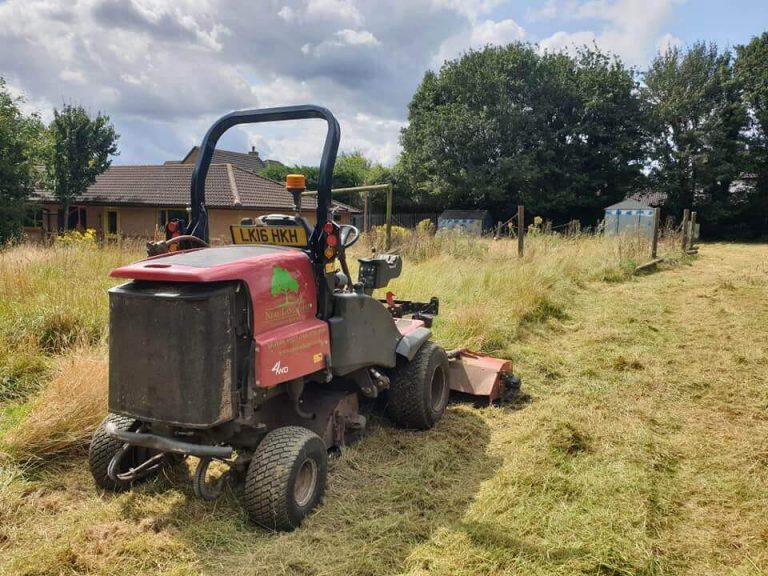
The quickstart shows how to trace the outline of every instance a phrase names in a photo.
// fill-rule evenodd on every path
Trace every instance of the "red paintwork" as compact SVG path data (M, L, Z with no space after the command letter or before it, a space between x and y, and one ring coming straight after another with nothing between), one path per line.
M450 386L452 390L468 394L480 396L486 396L492 401L497 400L501 393L501 373L512 374L513 370L512 361L494 358L481 353L473 352L466 350L459 350L456 358L450 361Z
M286 250L238 259L222 264L200 267L164 261L169 255L154 257L115 269L110 273L113 277L166 282L196 282L200 283L239 280L247 284L253 303L253 331L256 344L255 367L255 379L258 386L269 387L325 368L330 349L329 329L327 323L316 318L317 305L314 277L309 257L300 250ZM273 275L276 267L283 269L295 281L297 288L273 295ZM201 250L217 250L216 247Z

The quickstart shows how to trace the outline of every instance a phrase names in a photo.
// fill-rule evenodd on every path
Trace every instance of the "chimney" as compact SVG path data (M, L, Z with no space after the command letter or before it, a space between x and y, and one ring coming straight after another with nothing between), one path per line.
M255 155L258 159L259 155L259 152L256 150L255 145L252 145L251 150L249 153L249 155Z

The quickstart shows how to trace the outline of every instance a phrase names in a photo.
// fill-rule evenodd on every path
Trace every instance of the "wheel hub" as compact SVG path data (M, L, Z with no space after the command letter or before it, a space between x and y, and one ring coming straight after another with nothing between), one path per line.
M296 479L294 487L294 497L298 506L303 507L309 503L315 493L318 477L317 466L314 460L306 458L300 467Z
M442 404L446 393L446 383L445 374L442 368L438 366L433 373L431 385L431 406L433 411L437 411L440 410Z

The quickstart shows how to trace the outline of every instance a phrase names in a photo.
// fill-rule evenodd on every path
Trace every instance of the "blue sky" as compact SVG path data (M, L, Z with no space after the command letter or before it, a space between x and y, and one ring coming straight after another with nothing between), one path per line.
M699 39L715 41L722 46L740 44L768 29L768 0L503 0L72 0L0 0L0 73L14 92L26 97L25 107L50 117L52 107L71 101L109 114L121 135L119 163L155 163L182 157L191 146L199 142L211 121L230 110L312 102L327 106L338 116L342 129L342 150L358 150L387 165L395 162L399 151L398 136L407 119L407 103L425 72L471 48L522 40L535 43L548 50L573 50L575 46L593 42L642 70L660 47L689 44ZM244 151L255 145L262 155L289 163L316 163L319 157L324 127L318 122L230 130L221 146Z

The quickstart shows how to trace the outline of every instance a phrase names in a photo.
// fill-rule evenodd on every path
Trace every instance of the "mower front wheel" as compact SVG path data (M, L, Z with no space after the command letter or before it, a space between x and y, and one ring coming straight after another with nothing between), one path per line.
M126 490L134 483L147 480L159 474L159 469L155 469L139 480L131 481L112 480L109 476L108 469L111 461L124 445L110 437L106 432L105 427L108 422L114 423L120 431L135 431L141 425L135 419L110 413L95 431L89 449L89 468L96 484L99 488L114 492L120 492ZM159 452L140 447L130 446L120 461L118 473L122 473L138 466Z
M290 530L299 526L304 518L320 503L325 491L327 472L327 449L320 437L308 429L297 426L287 426L273 430L261 441L252 458L247 471L244 493L244 506L253 522L267 528L277 530Z
M395 423L404 428L423 430L432 428L442 417L447 407L450 392L449 383L449 366L447 354L440 346L431 341L426 341L410 362L400 358L397 366L391 373L391 382L387 398L387 413Z

